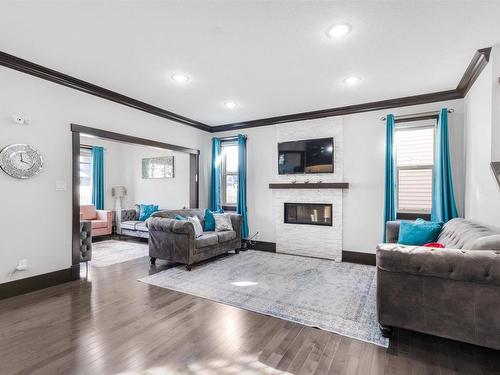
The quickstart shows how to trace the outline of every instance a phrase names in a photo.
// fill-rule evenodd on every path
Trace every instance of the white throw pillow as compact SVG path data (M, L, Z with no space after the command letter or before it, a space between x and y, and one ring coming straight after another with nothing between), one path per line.
M216 232L229 231L233 230L233 227L231 221L230 215L226 214L214 214L215 222L215 230Z
M198 217L188 217L188 219L187 220L193 224L195 232L195 236L196 238L200 237L203 233L203 229L200 221Z

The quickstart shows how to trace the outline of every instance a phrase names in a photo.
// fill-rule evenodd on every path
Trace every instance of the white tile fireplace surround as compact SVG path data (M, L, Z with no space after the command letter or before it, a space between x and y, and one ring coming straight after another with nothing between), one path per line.
M342 257L342 189L299 189L287 188L285 189L273 189L275 212L276 238L276 251L280 253L323 258L341 261ZM316 174L279 175L277 168L277 154L275 159L276 171L276 182L282 183L293 182L301 183L308 180L312 183L319 182L343 182L343 118L326 118L321 120L307 121L278 125L277 130L277 137L278 143L282 142L307 139L334 137L334 173ZM284 223L284 207L285 203L305 203L332 204L332 226L296 224Z

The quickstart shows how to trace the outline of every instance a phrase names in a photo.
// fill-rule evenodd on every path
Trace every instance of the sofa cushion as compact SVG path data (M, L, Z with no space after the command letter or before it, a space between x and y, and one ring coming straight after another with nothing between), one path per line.
M218 237L218 242L221 243L227 242L235 239L236 237L236 232L234 230L230 231L216 232L216 233Z
M136 230L136 225L145 222L137 221L126 221L121 223L121 228L123 229L132 230Z
M81 206L80 207L80 215L83 220L93 220L97 218L97 212L94 206L92 205L83 205Z
M471 249L476 250L500 250L500 235L492 235L490 236L482 237L474 241L474 242L471 247Z
M195 239L195 247L197 248L201 248L209 246L217 245L218 243L218 237L216 233L214 232L204 232L201 236Z
M135 224L135 230L143 232L148 232L148 229L145 222L140 221Z
M93 220L92 219L91 224L92 229L106 228L108 224L109 223L105 220Z

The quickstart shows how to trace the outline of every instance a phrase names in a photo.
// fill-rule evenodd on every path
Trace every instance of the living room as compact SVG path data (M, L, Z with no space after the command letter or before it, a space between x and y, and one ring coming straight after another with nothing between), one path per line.
M315 373L366 374L405 373L499 374L500 327L494 313L500 308L499 270L500 232L500 47L497 2L118 2L7 2L0 4L5 20L0 27L0 100L2 215L0 278L0 325L5 333L0 340L1 373L77 374L82 373ZM113 241L142 247L138 255L99 263L99 246ZM112 229L93 227L80 217L82 203L110 213ZM121 215L132 208L134 217Z

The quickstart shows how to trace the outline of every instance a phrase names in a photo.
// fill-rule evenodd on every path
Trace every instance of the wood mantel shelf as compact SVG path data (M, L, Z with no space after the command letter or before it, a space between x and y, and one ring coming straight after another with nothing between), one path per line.
M302 183L298 182L296 183L270 183L269 186L270 189L348 189L350 184L345 182L335 183Z

